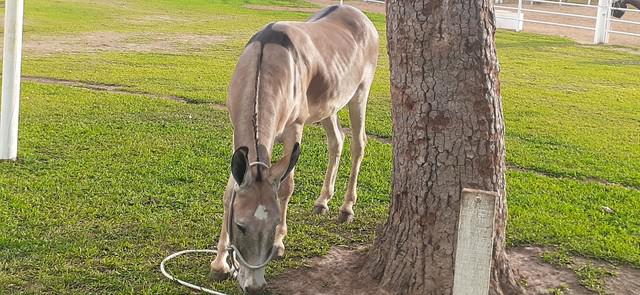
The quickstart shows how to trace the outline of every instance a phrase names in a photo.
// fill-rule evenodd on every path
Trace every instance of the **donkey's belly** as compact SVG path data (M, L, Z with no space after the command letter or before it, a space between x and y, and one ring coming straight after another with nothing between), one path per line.
M346 95L336 99L327 100L325 104L309 104L309 116L306 122L309 123L313 123L318 122L331 116L335 114L343 108L349 102L353 95Z
M337 82L332 83L325 80L318 84L314 85L313 80L307 92L308 118L306 121L309 123L314 122L318 122L335 114L348 104L353 97L357 89L359 82L361 79L357 73L351 73L347 76L340 79L330 79Z

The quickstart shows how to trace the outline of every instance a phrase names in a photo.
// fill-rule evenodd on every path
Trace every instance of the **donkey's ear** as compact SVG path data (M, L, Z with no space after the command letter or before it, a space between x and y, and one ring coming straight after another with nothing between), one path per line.
M270 175L269 180L270 178L271 183L278 185L285 180L294 168L298 160L300 153L300 144L296 142L294 145L290 155L288 156L285 155L270 171Z
M293 170L298 161L300 153L300 145L297 141L294 145L290 158L290 160L287 169L280 179L280 182L287 178L288 174Z
M242 146L235 151L232 158L231 165L232 174L237 184L240 186L246 185L250 178L250 171L249 167L248 154L249 150L246 146Z

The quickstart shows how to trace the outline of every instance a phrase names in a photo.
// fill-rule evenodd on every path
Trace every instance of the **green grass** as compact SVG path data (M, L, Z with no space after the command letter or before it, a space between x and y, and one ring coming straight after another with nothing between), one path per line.
M204 104L190 104L26 82L23 87L20 140L20 161L0 165L0 293L69 293L182 294L186 290L162 278L157 267L163 256L185 248L210 248L217 238L222 214L221 195L229 173L232 134L227 114ZM533 245L554 246L563 253L598 258L640 266L640 190L582 181L591 178L640 188L640 122L637 78L640 74L640 57L612 47L582 46L566 39L500 31L497 37L507 133L508 163L532 172L512 171L507 174L509 202L508 242L510 246ZM26 2L25 38L76 36L93 32L109 32L178 35L182 33L224 36L225 41L196 49L184 48L174 53L105 52L76 54L25 55L24 75L126 85L128 90L184 97L196 102L224 103L229 78L241 49L252 33L270 21L287 19L302 20L310 14L245 9L244 4L310 7L302 1L125 1L35 0ZM309 216L310 209L320 189L326 161L326 147L321 129L311 125L306 129L290 212L286 259L271 264L267 273L272 276L305 263L304 258L322 255L332 246L371 243L376 225L385 220L390 194L391 146L370 139L361 178L355 224L337 225L334 219L348 178L349 149L347 145L330 216ZM370 97L367 132L380 136L391 137L390 99L383 15L370 14L382 36L378 71ZM178 276L212 287L206 278L209 256L179 259L169 266ZM237 294L233 280L212 286ZM603 213L601 206L611 207L615 213Z
M58 86L26 84L23 90L23 121L20 162L0 164L0 216L8 217L0 230L0 286L15 293L64 293L68 292L113 293L181 293L182 289L159 276L158 263L163 257L179 249L211 247L219 232L222 215L221 195L229 170L231 134L226 114L203 105L191 105L136 96L107 94ZM311 126L307 130L299 167L295 198L291 202L287 258L270 267L275 271L304 263L301 258L322 255L333 245L362 243L372 239L374 225L385 216L389 192L388 182L376 181L390 178L390 151L387 145L372 141L367 152L370 158L380 161L365 161L359 193L362 204L356 223L339 227L331 216L308 216L320 187L326 152L320 128ZM209 257L171 266L177 273L205 284ZM348 171L341 171L338 192L343 194ZM232 282L216 286L232 292L235 288ZM337 198L332 201L334 213L341 200Z
M553 175L583 179L595 178L640 188L640 136L637 131L640 126L640 113L633 111L640 108L640 102L637 98L640 88L635 77L640 76L640 56L604 47L582 46L566 39L500 31L497 38L501 69L502 92L507 126L508 161L513 165ZM224 102L228 83L238 56L251 34L268 22L279 20L304 20L309 14L278 11L250 10L241 5L250 2L163 1L149 5L143 2L132 1L123 7L109 9L110 13L87 21L67 15L59 16L64 20L74 22L74 31L127 32L138 31L175 35L183 33L226 36L226 41L200 49L168 54L103 52L105 53L46 56L26 56L24 74L32 76L42 76L127 85L133 90L163 93L187 97L199 101ZM367 130L370 134L391 137L391 120L384 17L370 14L381 34L381 47L378 71L371 93ZM85 6L73 4L75 8L70 10L65 5L43 4L31 0L31 6L48 8L42 12L27 10L27 19L44 19L43 23L57 22L47 11L82 12ZM27 28L26 39L39 35L63 34L57 25L46 26L35 20ZM143 20L150 15L170 16L168 21ZM344 125L348 125L344 111L341 116ZM100 12L116 4L104 4ZM262 4L285 5L279 2L266 2ZM136 19L135 25L127 23ZM286 5L299 5L295 2Z
M508 226L508 241L511 246L533 244L551 246L555 245L572 252L592 257L611 260L621 260L640 266L640 218L638 212L640 205L640 191L591 183L584 183L576 180L552 178L529 173L509 172L507 176L507 189L510 220ZM604 212L601 206L607 206L616 211L612 214Z
M551 289L549 289L549 294L552 295L565 295L568 290L568 289L565 285L561 285L561 286Z
M621 52L604 47L579 46L561 39L545 37L538 41L524 42L530 35L518 35L506 32L497 36L502 68L501 80L507 129L508 161L514 165L555 175L580 178L595 178L640 188L640 132L640 113L634 111L640 108L640 87L635 77L640 76L640 56Z

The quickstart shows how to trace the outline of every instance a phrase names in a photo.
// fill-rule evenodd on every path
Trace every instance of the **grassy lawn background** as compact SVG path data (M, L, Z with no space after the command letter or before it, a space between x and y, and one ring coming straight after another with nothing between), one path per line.
M193 104L24 82L21 118L20 161L0 165L0 293L76 293L181 294L185 290L162 278L157 267L163 257L180 249L211 247L218 234L222 215L221 194L229 172L231 133L227 114L204 104ZM566 39L500 31L497 38L501 65L509 164L530 172L510 171L508 175L509 210L508 245L554 245L576 254L621 262L640 267L640 192L636 189L584 182L591 178L640 188L640 106L639 95L640 57L611 47L581 46ZM308 18L308 13L244 9L243 4L311 6L303 1L121 1L35 0L26 2L25 39L47 36L74 36L95 32L145 32L164 35L195 34L223 36L225 41L195 50L186 48L173 53L104 52L72 54L25 55L24 75L123 85L129 90L184 97L199 102L224 103L228 81L239 53L251 34L270 21ZM327 156L322 129L310 125L305 132L302 157L297 170L296 189L291 205L286 259L273 263L267 272L271 277L286 268L302 265L305 258L325 254L332 245L367 244L373 237L376 224L384 221L389 200L391 171L391 146L370 139L362 172L355 224L337 225L334 220L348 177L349 150L346 146L331 215L310 217L311 206L320 189ZM369 105L368 133L384 137L391 136L387 51L382 51ZM181 260L170 266L176 274L205 285L209 257L203 256L191 261ZM385 49L384 16L371 14L383 40L381 47ZM214 285L227 292L238 292L234 281ZM602 205L615 209L615 215L602 212Z

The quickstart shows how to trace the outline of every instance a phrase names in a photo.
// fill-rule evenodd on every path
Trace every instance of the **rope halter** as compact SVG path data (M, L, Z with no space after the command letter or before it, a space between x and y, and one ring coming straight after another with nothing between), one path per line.
M273 258L275 254L275 246L272 247L266 260L261 263L256 265L249 263L235 245L233 245L233 235L232 226L234 213L233 206L235 202L236 194L236 189L234 189L232 195L230 206L230 210L229 219L227 223L227 231L229 238L229 244L226 249L229 253L228 257L231 268L232 275L235 277L239 270L240 265L253 270L264 268ZM261 166L267 168L267 169L271 167L267 164L262 162L250 162L249 167L257 166ZM276 190L276 198L278 192Z

